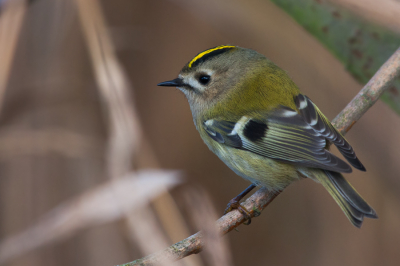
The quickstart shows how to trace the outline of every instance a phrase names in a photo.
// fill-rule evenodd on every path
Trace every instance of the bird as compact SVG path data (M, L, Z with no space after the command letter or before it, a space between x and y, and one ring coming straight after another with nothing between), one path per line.
M250 223L251 219L249 212L240 204L240 200L255 187L265 187L269 192L278 193L297 180L308 178L321 184L330 194L354 226L361 227L364 217L377 218L376 212L358 193L344 177L341 173L352 173L352 167L362 171L367 171L356 155L352 147L344 137L331 123L310 98L302 93L286 72L266 57L254 50L233 45L222 45L200 52L183 67L177 78L157 84L158 86L177 87L187 98L196 128L205 144L237 175L251 182L249 187L230 201L225 213L237 208ZM329 151L332 143L347 161L341 159Z

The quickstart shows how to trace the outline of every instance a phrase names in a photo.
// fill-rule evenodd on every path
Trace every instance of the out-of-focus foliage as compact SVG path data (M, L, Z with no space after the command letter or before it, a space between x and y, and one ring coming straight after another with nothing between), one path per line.
M326 0L271 0L276 4L283 9L308 31L312 34L330 50L345 66L348 71L359 81L365 84L374 74L379 68L394 52L400 45L400 34L391 31L383 27L367 21L356 16L349 11L341 7L337 6ZM396 79L394 86L383 94L382 100L400 115L400 79Z

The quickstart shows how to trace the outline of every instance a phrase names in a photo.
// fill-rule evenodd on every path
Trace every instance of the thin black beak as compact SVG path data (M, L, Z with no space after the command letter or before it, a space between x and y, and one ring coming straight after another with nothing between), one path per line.
M183 85L183 83L182 79L178 78L176 78L176 79L168 81L162 82L156 85L159 86L174 87L178 87Z

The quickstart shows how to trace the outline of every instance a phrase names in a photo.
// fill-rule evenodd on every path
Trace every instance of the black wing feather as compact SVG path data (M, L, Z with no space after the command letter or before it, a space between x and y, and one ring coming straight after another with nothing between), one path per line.
M363 165L357 157L353 149L350 145L341 134L337 131L326 117L322 113L314 103L305 95L299 94L294 99L297 107L304 121L328 140L334 144L338 149L341 153L352 166L362 171L367 171Z

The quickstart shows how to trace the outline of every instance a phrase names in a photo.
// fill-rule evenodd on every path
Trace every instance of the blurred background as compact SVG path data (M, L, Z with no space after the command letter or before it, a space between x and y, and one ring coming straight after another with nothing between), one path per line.
M350 73L351 68L343 59L354 61L363 57L359 49L341 53L321 43L322 35L315 37L280 7L284 1L250 0L215 1L155 0L120 0L108 1L86 0L1 0L0 6L0 262L4 265L114 265L128 262L168 246L199 231L191 213L197 206L188 204L187 191L196 191L213 211L210 217L220 217L228 201L249 185L230 170L203 144L193 124L189 107L184 96L177 89L157 87L157 83L175 78L183 66L198 53L208 48L223 44L231 44L254 49L265 55L288 72L300 89L314 101L329 119L333 119L363 86L361 77ZM380 100L357 122L346 136L367 169L365 173L356 171L346 177L377 212L379 220L366 219L361 230L353 227L330 196L319 184L306 180L290 185L250 226L243 226L225 236L220 246L225 265L399 265L400 219L400 122L395 103L399 95L397 86L386 97L391 107ZM399 36L400 1L382 0L378 6L372 1L343 0L330 2L320 0L310 3L329 6L329 17L339 20L350 17L389 31L395 36ZM122 198L119 207L106 209L110 201L99 195L128 173L134 181L143 176L145 184L133 183L131 192L146 198L138 208L139 198ZM206 253L185 258L180 265L217 265ZM383 63L400 44L395 37L390 40L371 34L376 43L391 42L388 49L382 49ZM153 239L142 232L157 232L163 240ZM346 23L353 36L359 36L357 29ZM142 169L164 169L147 175ZM131 194L129 185L121 185L127 189L121 195ZM147 181L157 177L165 181L152 183ZM322 32L329 33L330 28L321 27ZM301 8L315 10L306 4ZM369 44L364 38L359 44Z

